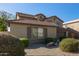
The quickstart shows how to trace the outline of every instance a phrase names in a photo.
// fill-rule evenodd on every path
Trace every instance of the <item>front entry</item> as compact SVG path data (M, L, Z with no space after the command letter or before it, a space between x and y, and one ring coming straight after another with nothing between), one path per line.
M42 43L44 40L44 29L42 28L35 27L31 28L31 41L30 39L31 43Z

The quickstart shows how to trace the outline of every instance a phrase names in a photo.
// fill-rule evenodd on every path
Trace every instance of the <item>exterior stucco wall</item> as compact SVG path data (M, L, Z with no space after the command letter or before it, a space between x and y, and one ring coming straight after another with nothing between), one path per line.
M47 30L47 36L52 38L56 38L56 34L57 30L56 32L56 27L48 27Z
M29 25L16 24L10 24L10 33L12 33L12 34L17 36L18 37L27 37L27 28ZM49 27L37 26L31 26L31 28L34 27L47 28L47 37L51 37L55 38L56 36L56 27Z
M58 19L58 18L53 17L46 20L50 21L56 25L60 27L64 26L63 25L63 22Z
M61 27L63 26L63 22L62 22L56 18L55 21L58 26Z
M17 36L18 37L27 37L27 26L26 25L16 24L10 24L10 33L11 33Z

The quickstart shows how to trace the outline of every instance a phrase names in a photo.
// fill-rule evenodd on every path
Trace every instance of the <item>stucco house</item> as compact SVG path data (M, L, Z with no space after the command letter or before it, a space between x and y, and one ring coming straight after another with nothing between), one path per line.
M63 22L61 19L56 16L47 17L44 15L40 13L40 14L33 15L21 13L17 12L16 14L16 18L17 19L8 21L8 23L10 27L10 33L11 33L17 36L18 37L28 37L31 44L32 43L39 43L44 41L43 37L44 38L49 37L54 38L58 38L62 36L62 32Z
M63 23L63 27L66 28L65 31L67 35L66 36L68 37L79 38L79 19L77 19Z

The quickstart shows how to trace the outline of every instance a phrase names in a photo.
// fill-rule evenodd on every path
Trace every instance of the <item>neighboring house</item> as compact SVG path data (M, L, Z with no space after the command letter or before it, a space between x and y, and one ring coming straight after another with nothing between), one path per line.
M67 35L66 36L70 37L79 38L79 19L74 19L76 20L65 22L63 25L63 27L67 29L65 30Z
M8 21L10 28L10 33L11 33L17 36L18 37L28 37L30 41L30 43L39 43L44 41L44 38L48 37L53 38L58 38L62 37L62 33L63 21L56 16L46 17L45 15L41 14L32 15L21 13L16 13L16 18L17 19Z

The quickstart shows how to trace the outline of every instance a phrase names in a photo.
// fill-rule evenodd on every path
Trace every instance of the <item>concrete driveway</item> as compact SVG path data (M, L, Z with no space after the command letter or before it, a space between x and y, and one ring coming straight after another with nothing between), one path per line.
M69 53L63 52L57 47L46 48L44 44L34 44L25 49L26 55L27 56L79 56L79 53Z

